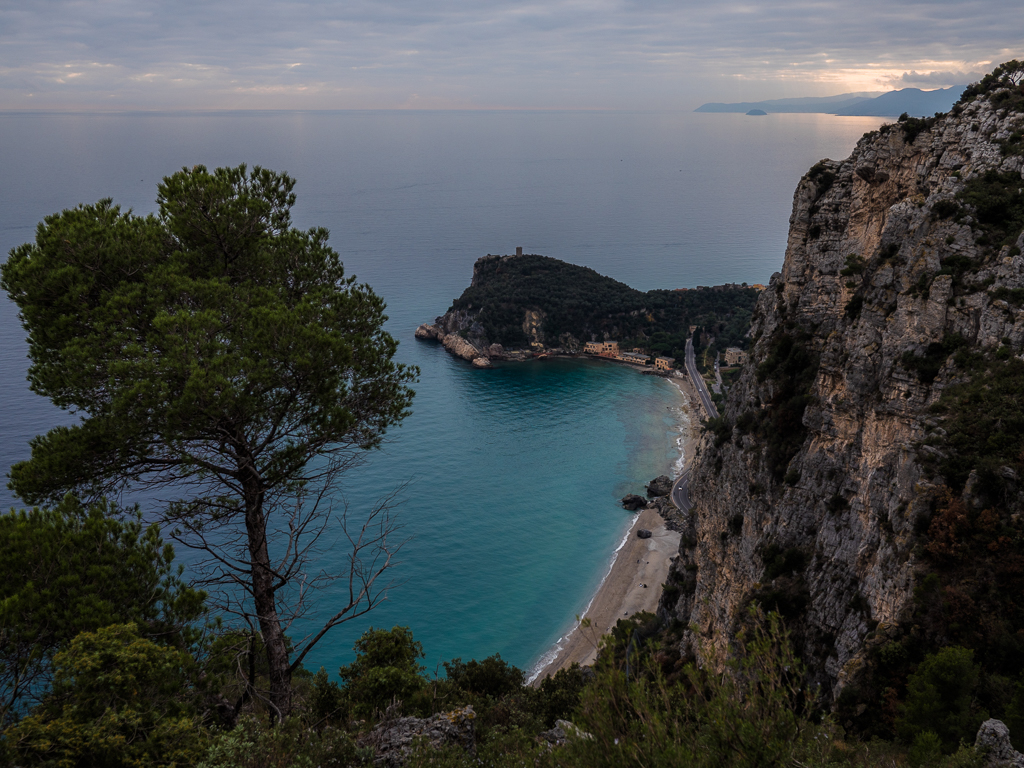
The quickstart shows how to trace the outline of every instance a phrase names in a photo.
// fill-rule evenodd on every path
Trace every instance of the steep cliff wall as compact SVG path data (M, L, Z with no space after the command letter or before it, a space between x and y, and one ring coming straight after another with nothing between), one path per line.
M835 696L860 673L871 650L914 616L914 589L931 566L924 546L936 503L936 489L952 483L926 457L949 458L940 417L930 410L949 386L974 376L958 363L957 350L1004 361L1021 355L1024 344L1024 282L1021 130L1024 116L999 104L1020 104L1016 90L960 105L945 118L892 125L865 136L846 161L821 161L798 183L783 267L760 297L753 317L751 358L728 397L722 420L712 423L699 447L691 487L695 510L671 578L679 587L661 609L696 628L685 637L683 652L694 653L700 648L725 651L752 598L785 614L816 680ZM1015 478L1016 469L1007 465L1003 475Z

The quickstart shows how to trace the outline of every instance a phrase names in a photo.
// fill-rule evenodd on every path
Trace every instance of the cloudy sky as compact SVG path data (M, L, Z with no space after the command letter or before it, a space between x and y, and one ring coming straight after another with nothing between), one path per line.
M708 100L733 101L915 87L932 88L968 82L1002 61L1024 55L1024 4L1017 0L589 0L159 0L0 0L0 109L205 109L486 108L691 109Z

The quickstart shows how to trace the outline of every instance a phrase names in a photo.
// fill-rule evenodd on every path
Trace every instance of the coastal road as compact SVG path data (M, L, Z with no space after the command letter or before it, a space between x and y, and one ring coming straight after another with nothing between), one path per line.
M688 512L691 507L691 502L689 496L689 490L690 468L687 468L679 478L675 482L671 491L670 498L677 508L684 512Z
M718 418L719 414L714 404L708 391L704 380L697 370L691 336L686 340L685 357L685 365L687 372L697 391L706 412L710 418Z

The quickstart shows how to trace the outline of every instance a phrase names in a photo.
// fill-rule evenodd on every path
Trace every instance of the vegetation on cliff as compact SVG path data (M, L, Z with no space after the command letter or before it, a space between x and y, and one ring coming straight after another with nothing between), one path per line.
M556 346L569 336L581 345L584 341L611 339L649 349L653 353L682 359L690 325L701 326L720 348L747 345L746 334L758 291L745 286L725 286L688 290L654 290L644 293L589 269L544 256L526 254L521 256L489 256L476 261L473 282L448 310L470 312L483 329L487 342L514 348L529 346L530 340L523 326L527 311L541 314L541 329L550 346Z

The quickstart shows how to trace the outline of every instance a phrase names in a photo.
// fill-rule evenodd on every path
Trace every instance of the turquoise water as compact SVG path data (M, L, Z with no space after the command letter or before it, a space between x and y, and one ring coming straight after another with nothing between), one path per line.
M453 656L481 658L496 652L517 665L531 666L570 625L592 596L629 521L615 501L677 462L678 394L668 382L609 364L553 360L477 370L448 356L439 346L413 340L414 327L442 313L470 281L473 261L486 253L511 253L515 246L593 268L642 290L767 280L782 264L793 191L800 176L821 157L846 157L858 138L881 120L820 115L700 115L680 113L380 112L157 114L0 114L0 252L31 239L37 222L49 213L106 196L139 212L153 211L158 179L184 165L258 164L290 172L297 180L296 226L326 226L348 269L385 297L400 360L422 368L412 414L380 453L346 477L341 493L354 516L403 483L400 512L409 540L393 573L400 582L385 605L330 635L309 658L307 666L333 671L351 658L351 642L368 626L409 625L425 647L428 667ZM28 440L68 417L27 390L24 335L11 302L0 296L0 472L28 455ZM333 596L322 593L316 614L329 611ZM0 489L0 507L19 503ZM342 556L336 551L324 557L325 567Z
M480 657L497 652L516 665L530 667L586 607L632 517L617 502L627 492L643 492L643 483L666 471L678 457L677 441L682 418L678 388L663 380L612 364L570 360L545 360L477 370L449 357L441 347L422 343L419 352L428 359L417 402L414 440L400 435L360 473L360 483L347 497L353 507L370 505L378 492L408 479L399 513L409 537L395 576L406 581L394 590L394 599L373 612L373 625L409 624L427 650L428 668L453 656ZM342 630L319 656L323 663L345 660L355 632Z

